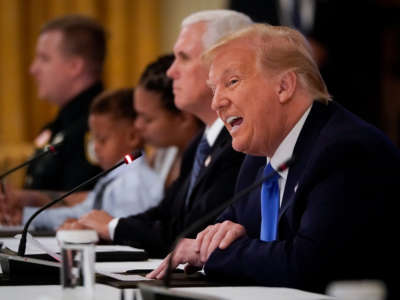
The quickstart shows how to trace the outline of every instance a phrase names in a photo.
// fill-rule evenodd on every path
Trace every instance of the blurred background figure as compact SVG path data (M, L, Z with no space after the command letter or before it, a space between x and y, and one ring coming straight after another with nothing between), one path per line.
M180 110L175 106L172 88L172 79L167 77L166 73L174 60L174 55L170 54L159 57L155 62L148 65L142 74L135 92L135 98L134 105L138 115L136 125L148 145L155 147L157 150L154 154L151 161L154 168L160 172L165 181L166 188L178 177L183 153L189 143L200 131L204 127L204 123L190 113ZM167 148L174 146L167 155L163 149Z
M60 107L59 113L55 120L45 126L35 141L35 146L39 149L35 154L39 153L46 144L63 143L58 155L49 155L33 164L28 169L25 185L25 188L45 190L68 190L99 172L95 159L90 153L87 122L90 103L103 89L101 79L106 52L106 41L104 28L93 20L87 17L76 15L68 15L51 21L43 27L38 38L35 56L30 68L30 72L37 82L39 97L48 101Z
M172 80L166 76L166 72L174 60L174 55L165 55L148 65L141 75L135 94L133 102L137 115L135 123L136 127L136 132L142 136L147 146L153 149L150 163L153 167L157 166L156 171L160 177L162 190L165 185L166 189L178 177L183 153L188 145L204 126L202 122L191 114L180 110L176 108L172 91ZM97 222L95 228L102 235L109 231L109 219L118 218L141 213L151 206L155 206L154 201L146 201L146 195L156 193L159 189L158 181L148 178L140 185L131 186L129 192L125 188L125 203L120 200L112 204L113 208L100 210L93 210L83 218ZM66 229L86 228L78 221L68 220L61 228ZM166 154L165 148L175 149ZM143 179L137 179L137 184L141 183ZM162 199L160 194L157 202Z
M95 186L93 191L87 194L84 201L72 207L65 207L51 208L42 212L31 224L37 229L55 230L69 218L68 222L72 222L71 218L78 218L94 209L102 209L115 216L125 216L132 213L139 213L159 203L163 193L163 180L147 163L144 155L131 164L121 166L100 179ZM143 142L140 132L135 128L134 124L137 116L132 104L133 94L133 89L121 89L103 93L96 97L90 108L89 125L94 144L94 149L100 165L103 170L110 169L122 159L124 155L143 148ZM24 223L36 212L37 208L33 207L25 207L23 215Z

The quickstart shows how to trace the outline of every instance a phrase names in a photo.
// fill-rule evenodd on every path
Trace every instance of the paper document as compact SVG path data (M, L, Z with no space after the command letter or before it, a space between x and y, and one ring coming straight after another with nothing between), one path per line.
M47 254L56 260L60 262L61 260L61 256L53 251L53 250L49 248L43 244L38 241L40 240L35 239L29 232L27 235L27 243L28 243ZM14 237L20 240L21 238L21 234L19 234Z
M136 252L140 251L144 251L143 249L133 248L129 246L109 245L98 245L94 248L96 252L127 251L128 253L129 251ZM55 237L34 237L34 239L44 246L47 249L55 253L60 253L60 247ZM5 247L6 246L17 253L19 244L20 235L17 235L19 238L2 238L1 241L3 241ZM47 253L46 251L40 248L33 244L28 241L26 247L26 255L33 254L40 254Z
M121 281L141 281L152 280L154 279L149 279L143 276L135 274L123 274L115 273L111 272L101 271L96 268L96 273L110 277Z
M103 252L118 251L137 252L144 252L144 250L142 249L134 248L129 246L115 245L96 245L96 249L95 247L96 252Z

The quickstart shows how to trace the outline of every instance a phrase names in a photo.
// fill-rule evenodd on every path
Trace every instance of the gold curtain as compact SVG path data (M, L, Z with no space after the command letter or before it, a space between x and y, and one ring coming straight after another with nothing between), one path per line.
M77 13L88 15L95 18L104 25L109 34L108 45L108 52L104 77L106 88L115 88L129 86L134 86L143 68L160 54L160 0L0 0L0 169L0 173L25 158L31 152L31 143L42 127L55 116L57 109L44 101L37 99L34 82L29 75L29 66L33 57L37 36L41 26L52 18L66 14Z

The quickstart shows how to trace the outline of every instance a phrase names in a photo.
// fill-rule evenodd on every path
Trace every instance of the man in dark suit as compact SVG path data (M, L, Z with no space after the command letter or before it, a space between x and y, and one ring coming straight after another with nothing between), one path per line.
M187 17L182 23L182 29L174 48L175 60L166 74L173 79L173 88L175 105L183 110L194 114L206 124L206 128L191 144L184 155L179 177L166 194L160 205L142 214L125 218L115 219L103 212L94 211L80 219L80 224L90 228L96 229L102 238L111 240L118 244L126 244L145 249L152 256L159 257L167 254L175 238L189 225L230 197L233 193L237 175L244 156L232 149L230 136L215 112L211 108L212 92L206 84L208 69L200 57L203 51L212 45L223 35L253 23L248 17L240 13L225 10L203 11Z
M389 267L397 256L394 244L385 246L395 234L395 202L392 198L397 192L400 162L400 153L383 134L331 100L305 39L299 32L289 28L257 24L226 38L207 53L206 57L211 63L208 82L214 91L212 107L216 110L230 132L234 149L256 156L248 156L243 164L237 187L241 189L261 177L271 173L276 174L259 189L247 195L230 207L220 216L217 224L209 226L197 236L196 240L183 239L177 248L173 260L173 266L185 262L204 269L209 278L229 280L271 286L286 286L322 292L330 281L348 279L380 279L391 285ZM287 170L279 171L280 164L294 155L296 163ZM149 277L162 278L166 267L166 259ZM277 202L277 210L272 204Z

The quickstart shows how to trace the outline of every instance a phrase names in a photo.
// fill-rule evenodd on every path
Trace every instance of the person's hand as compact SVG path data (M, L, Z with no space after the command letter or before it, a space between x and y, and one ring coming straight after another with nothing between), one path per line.
M204 263L206 262L211 254L217 247L221 249L225 249L234 241L240 237L246 235L246 230L242 225L229 221L225 221L222 223L218 223L214 225L211 225L197 235L196 239L197 247L200 251L200 260Z
M3 205L0 205L0 224L5 225L20 225L22 221L22 210L15 210Z
M18 197L15 191L11 187L7 185L7 186L2 183L0 190L0 223L7 225L17 225L21 224L22 216L22 208L19 204Z
M20 209L16 209L1 205L0 210L0 224L5 225L20 225L22 222L22 210Z
M179 264L188 263L188 265L185 270L189 270L192 272L199 269L203 266L203 262L200 261L199 250L196 240L190 239L185 238L180 241L174 251L171 266L171 270L175 269ZM154 279L161 279L164 277L167 270L170 257L172 254L171 252L162 262L157 268L150 273L146 275L147 278Z
M78 192L74 193L67 197L63 200L63 204L70 207L78 204L83 202L87 197L89 193L90 192L84 191L82 192Z
M22 223L22 210L20 209L16 209L18 210L14 210L9 216L9 221L8 225L21 225Z
M107 240L111 240L109 233L108 224L108 223L114 218L104 211L100 210L92 210L92 211L85 215L81 217L78 221L79 223L87 228L93 229L97 231L101 238Z
M5 193L4 194L3 189L4 188L0 187L0 224L6 224L7 222L8 212L7 201Z
M178 244L174 251L174 255L172 259L171 269L175 269L180 264L188 263L184 271L194 271L203 266L206 262L211 254L216 248L225 249L234 241L240 237L246 235L246 230L242 225L228 221L223 221L225 222L209 226L197 235L196 240L188 239L182 239ZM171 254L169 254L157 268L150 273L146 275L147 278L160 279L164 277L168 266L168 261Z
M88 228L79 223L77 219L71 218L67 219L57 230L74 230L85 229Z

